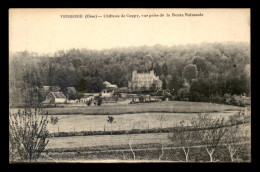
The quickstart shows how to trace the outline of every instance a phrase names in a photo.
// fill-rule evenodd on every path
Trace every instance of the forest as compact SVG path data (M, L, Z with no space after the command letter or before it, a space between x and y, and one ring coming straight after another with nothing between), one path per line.
M11 53L9 55L9 102L16 104L22 102L29 101L28 97L39 97L40 93L37 90L43 86L59 86L62 91L67 87L75 87L78 92L99 92L103 87L103 81L107 81L120 87L127 87L133 70L140 72L147 72L154 69L156 75L163 81L163 89L171 90L176 100L205 101L213 101L221 103L223 97L237 95L250 97L251 78L250 73L250 47L249 43L230 43L208 43L168 46L157 45L151 46L130 47L99 50L81 49L59 50L52 55L48 54L39 54L27 51ZM43 96L39 101L44 100Z

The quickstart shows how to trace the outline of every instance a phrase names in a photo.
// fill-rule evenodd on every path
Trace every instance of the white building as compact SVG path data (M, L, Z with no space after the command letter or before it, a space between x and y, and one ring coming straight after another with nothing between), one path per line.
M51 92L46 96L46 100L42 102L45 103L66 103L67 100L65 95L61 92Z
M131 81L128 82L128 88L135 90L141 89L145 90L149 90L152 86L153 83L157 83L158 88L161 89L162 87L162 82L159 78L159 76L156 76L153 70L147 73L136 73L138 72L134 70L132 73L132 76Z
M102 83L107 87L101 91L101 96L104 97L110 97L114 94L114 90L119 87L116 86L118 85L114 85L106 81Z

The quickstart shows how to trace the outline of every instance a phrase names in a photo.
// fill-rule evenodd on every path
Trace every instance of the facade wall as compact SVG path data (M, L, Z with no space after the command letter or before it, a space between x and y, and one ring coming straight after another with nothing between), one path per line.
M154 71L150 71L149 73L138 73L135 71L133 71L132 74L132 79L129 83L128 81L128 85L129 89L130 87L134 89L136 88L141 89L139 88L149 90L151 87L154 81L157 80L159 83L159 88L161 84L162 86L162 82L159 79L159 78L155 76Z
M63 103L67 100L66 99L62 98L55 98L55 103Z

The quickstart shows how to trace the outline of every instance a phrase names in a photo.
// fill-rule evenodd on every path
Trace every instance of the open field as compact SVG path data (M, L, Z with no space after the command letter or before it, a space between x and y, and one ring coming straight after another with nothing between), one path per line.
M128 143L127 139L127 135L123 134L125 135L106 135L86 136L80 136L64 137L60 137L48 138L49 142L46 148L47 149L67 148L67 149L84 147L101 146L108 146L123 145L127 145ZM147 133L145 134L132 134L133 138L133 145L144 144L150 144L159 143L163 142L164 144L168 144L171 142L168 138L168 133ZM250 124L246 124L246 128L250 131ZM243 132L239 135L242 136Z
M116 131L137 129L141 130L173 127L183 120L189 125L192 118L196 117L198 112L212 112L208 115L215 117L222 116L227 119L237 113L241 109L245 109L240 107L210 103L184 102L172 101L174 102L163 102L123 105L87 107L65 107L47 108L43 110L45 114L48 110L49 117L53 116L58 117L59 121L55 126L48 124L47 128L50 133L58 132L103 131ZM39 161L46 162L50 162L57 161L61 162L90 161L111 160L117 162L134 160L131 150L130 152L126 133L118 135L100 135L86 136L52 137L48 138L49 142L43 155L47 155ZM146 133L142 134L132 134L134 137L132 146L136 155L136 161L157 161L161 153L161 143L165 147L164 154L161 160L168 162L179 162L185 160L183 152L179 147L176 142L171 142L168 138L168 133ZM207 162L209 157L205 149L200 145L196 145L190 151L190 161L195 162ZM247 143L247 146L243 146L238 152L235 161L250 162L250 153L251 145ZM220 146L214 155L215 161L226 162L231 161L226 146ZM113 116L115 122L111 126L107 121L107 115ZM161 122L160 119L161 116L165 117ZM246 126L250 128L250 121Z
M114 135L112 136L107 135L103 136L89 136L58 138L51 138L46 150L43 154L51 158L46 159L45 157L42 161L47 161L52 162L57 159L59 162L66 161L98 161L102 160L125 161L133 160L133 156L129 148L127 137L126 135ZM185 156L177 141L172 142L168 138L168 133L158 133L156 134L134 134L132 146L136 156L136 160L141 161L149 160L154 161L158 161L158 158L161 154L161 145L164 144L164 154L161 160L164 161L179 162L185 160ZM209 161L209 157L205 149L202 145L198 145L194 144L190 151L189 159L193 162L204 162ZM251 152L250 139L245 139L244 144L239 148L235 156L236 162L250 162L251 157L250 152ZM226 162L230 161L230 159L227 147L224 143L220 143L220 146L215 151L213 156L215 161ZM250 124L246 124L245 127L250 129ZM250 135L246 136L250 138Z
M122 130L143 129L147 129L160 128L162 123L162 128L171 127L175 126L177 124L183 119L188 125L193 117L197 117L197 113L140 113L138 114L131 114L113 115L115 123L112 124L112 125L107 122L108 117L105 115L79 115L81 114L75 115L55 115L53 116L58 117L59 121L55 126L49 124L47 127L50 133L56 132L74 132L75 128L75 132L84 131L112 131L118 131ZM220 115L226 118L236 113L236 111L227 111L229 112L211 113L212 117L220 116ZM163 115L165 119L160 122L160 116Z
M211 103L197 102L175 101L164 101L162 102L143 103L137 104L118 104L106 106L106 105L97 106L93 106L77 107L60 107L48 108L44 108L43 112L44 112L45 115L48 111L48 114L53 115L67 115L71 114L98 115L105 115L128 114L143 113L152 112L179 113L186 113L209 112L213 112L232 111L241 109L240 107L228 105Z
M38 161L45 162L87 162L85 163L94 162L102 163L111 162L170 162L185 162L185 157L184 153L182 149L178 147L171 147L171 145L166 145L164 149L164 154L159 161L159 157L161 154L161 145L157 144L148 145L144 145L139 145L133 148L136 157L135 161L133 161L133 157L132 153L129 149L129 147L124 149L119 149L102 151L98 150L94 151L75 151L69 152L71 151L65 152L48 152L47 156L46 158L46 153L43 153L44 157ZM189 162L209 162L209 156L206 151L204 147L194 147L190 149L189 158ZM251 162L251 157L250 153L251 149L249 144L245 144L239 149L234 157L236 162ZM219 146L215 151L213 155L214 162L231 162L227 147L225 146Z

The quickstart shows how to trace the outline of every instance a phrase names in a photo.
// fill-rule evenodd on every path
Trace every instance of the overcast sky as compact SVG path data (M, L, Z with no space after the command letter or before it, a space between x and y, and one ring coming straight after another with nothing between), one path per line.
M207 42L250 42L250 9L109 9L17 9L11 9L9 12L9 49L11 52L27 50L39 53L52 53L58 50L67 50L73 48L79 48L98 49L120 47L161 44L170 46L180 44L185 44ZM66 15L81 14L85 17L85 14L98 15L110 14L115 15L128 14L132 15L153 14L162 14L166 15L166 12L172 16L172 13L178 14L193 13L202 13L203 17L173 17L131 18L127 17L123 18L85 18L77 19L73 18L61 18L60 15Z

